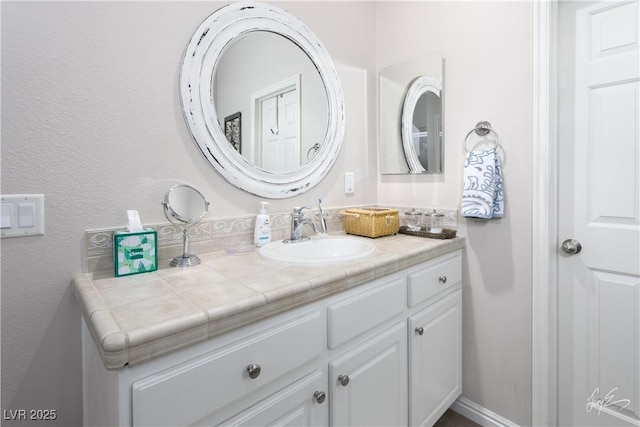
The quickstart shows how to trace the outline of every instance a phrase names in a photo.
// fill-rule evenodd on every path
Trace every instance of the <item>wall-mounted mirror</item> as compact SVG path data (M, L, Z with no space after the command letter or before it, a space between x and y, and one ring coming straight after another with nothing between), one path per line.
M379 76L379 118L380 132L379 136L380 168L382 174L440 174L444 172L443 91L443 58L439 52L381 69Z
M341 148L344 132L344 96L334 64L319 40L302 22L278 7L259 2L236 2L221 8L205 20L194 34L186 50L181 70L180 87L184 114L191 133L204 156L225 179L237 187L262 197L273 198L291 197L306 191L317 185L333 166Z

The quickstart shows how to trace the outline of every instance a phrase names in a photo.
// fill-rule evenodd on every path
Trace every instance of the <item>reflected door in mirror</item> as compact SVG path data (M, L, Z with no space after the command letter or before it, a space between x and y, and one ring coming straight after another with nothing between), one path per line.
M263 97L256 97L256 112L255 116L257 132L253 140L251 157L253 164L265 170L276 173L286 173L299 168L302 164L300 141L299 96L299 78L292 78L290 83Z

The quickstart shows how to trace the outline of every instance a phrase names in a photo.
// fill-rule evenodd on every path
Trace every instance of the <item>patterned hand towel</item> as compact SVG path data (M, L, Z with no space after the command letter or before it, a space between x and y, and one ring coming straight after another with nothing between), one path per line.
M466 156L464 167L464 186L461 205L461 213L462 217L487 219L503 217L504 211L504 195L502 181L502 172L499 159L495 148L485 150L469 151Z

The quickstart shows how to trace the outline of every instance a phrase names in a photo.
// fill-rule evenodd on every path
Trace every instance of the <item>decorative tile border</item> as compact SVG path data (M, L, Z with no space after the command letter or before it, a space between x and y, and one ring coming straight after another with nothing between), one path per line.
M228 242L252 242L256 214L237 217L219 218L202 221L189 229L189 244L201 249L207 248L223 249ZM113 270L113 232L124 228L120 227L111 229L88 230L85 234L86 255L85 272ZM182 251L182 228L170 223L144 225L158 232L158 245L160 261L171 258ZM285 213L270 213L273 240L285 238L290 234L290 212ZM323 209L330 234L344 231L341 212L344 208ZM436 208L441 213L445 214L446 222L445 228L457 228L458 218L458 211L454 209ZM404 224L404 212L414 208L426 212L430 212L435 208L412 206L399 207L401 224ZM319 210L314 209L306 213L318 224Z

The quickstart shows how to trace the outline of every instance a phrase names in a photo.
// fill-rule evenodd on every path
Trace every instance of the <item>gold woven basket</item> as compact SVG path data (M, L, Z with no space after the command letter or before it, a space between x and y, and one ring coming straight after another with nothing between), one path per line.
M399 229L399 214L397 209L379 208L367 208L357 209L353 208L340 211L344 218L344 228L346 233L351 234L374 238L387 235L397 234Z

